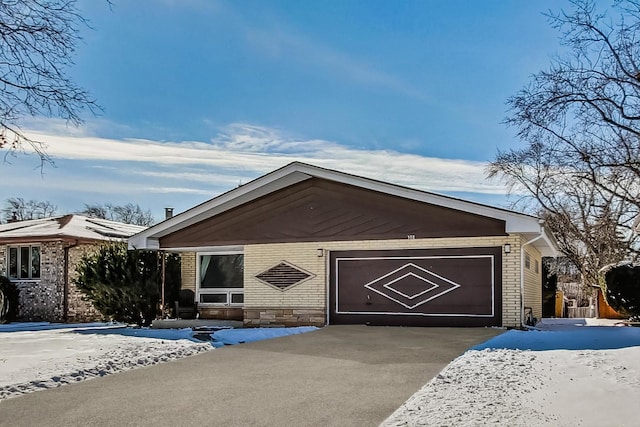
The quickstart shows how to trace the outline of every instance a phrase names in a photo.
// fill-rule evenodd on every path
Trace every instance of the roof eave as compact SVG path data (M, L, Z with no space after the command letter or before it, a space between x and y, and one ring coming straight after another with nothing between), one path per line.
M298 162L294 162L203 203L147 229L129 238L129 247L141 249L158 249L160 238L208 218L286 187L313 178L318 178L342 183L422 202L436 204L440 206L505 221L506 233L533 233L540 232L540 225L536 217L437 194L414 189L319 167Z

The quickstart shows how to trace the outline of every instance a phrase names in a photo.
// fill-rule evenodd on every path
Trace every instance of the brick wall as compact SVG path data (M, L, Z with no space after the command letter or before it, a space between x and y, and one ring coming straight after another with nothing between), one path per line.
M64 315L65 254L65 249L69 244L58 240L58 242L44 242L40 243L41 269L41 277L37 280L20 280L15 282L20 292L19 307L19 318L24 321L42 321L61 322L65 320ZM74 286L71 279L75 277L75 265L82 255L96 247L92 245L83 245L69 250L70 267L69 272L69 292L68 306L69 322L80 322L98 320L103 318ZM7 275L7 245L0 245L0 274ZM21 246L17 242L14 246Z
M68 294L67 293L68 303L67 322L73 323L76 322L87 322L104 320L104 317L96 310L91 302L85 296L82 292L78 290L74 282L78 275L76 269L82 257L96 251L99 245L86 245L80 245L69 249Z
M256 313L260 313L277 323L284 323L285 314L272 310L302 310L308 318L314 317L313 321L318 322L320 314L326 323L327 279L328 270L326 250L416 249L502 246L507 243L511 244L512 250L510 254L503 254L502 260L503 276L503 326L515 327L520 325L520 257L519 253L521 240L518 236L499 237L419 239L326 242L318 243L312 242L253 245L245 245L245 324L265 324L267 319L262 319ZM312 273L316 276L283 292L259 281L255 276L282 261L286 261L307 271ZM317 249L322 249L326 252L324 257L317 257Z
M180 254L181 258L181 289L190 289L196 291L196 252L184 252Z

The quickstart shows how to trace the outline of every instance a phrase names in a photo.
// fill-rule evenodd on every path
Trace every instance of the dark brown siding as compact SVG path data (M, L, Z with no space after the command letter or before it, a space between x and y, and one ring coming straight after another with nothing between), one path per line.
M454 248L419 250L350 251L331 251L330 304L330 324L345 323L384 325L439 326L500 326L502 316L501 291L501 247L483 248Z
M419 238L493 236L505 234L505 225L503 221L346 185L314 178L283 189L169 235L161 239L160 244L164 248L243 244L312 241L392 239L406 239L409 234Z

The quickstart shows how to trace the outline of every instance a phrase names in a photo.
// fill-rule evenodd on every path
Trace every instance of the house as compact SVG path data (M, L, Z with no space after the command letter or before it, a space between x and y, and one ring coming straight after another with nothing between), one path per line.
M0 224L0 274L5 276L15 283L20 291L19 314L21 320L30 321L73 322L97 320L102 317L76 288L73 283L76 266L81 258L105 241L123 241L130 236L145 229L144 227L77 215L62 216Z
M510 211L301 163L294 162L201 204L137 234L129 239L129 248L180 252L182 256L182 287L194 290L201 317L242 319L246 326L271 325L318 325L348 323L391 325L458 326L521 326L525 310L541 318L541 257L556 255L557 246L538 218Z

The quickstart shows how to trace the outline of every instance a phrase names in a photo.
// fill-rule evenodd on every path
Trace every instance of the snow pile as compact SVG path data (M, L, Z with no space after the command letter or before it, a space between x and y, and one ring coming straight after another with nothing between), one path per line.
M475 426L489 424L515 426L557 424L551 417L527 404L528 394L538 386L538 380L535 376L535 356L521 351L505 350L485 350L481 351L469 351L454 361L431 381L415 394L382 425L387 426Z
M97 377L193 355L212 349L210 343L196 342L190 339L185 339L185 330L175 331L173 337L165 332L163 338L136 336L136 332L144 335L143 330L130 328L93 324L88 328L78 329L53 325L35 325L31 331L27 324L7 325L0 329L0 400L22 394ZM148 335L156 335L150 329Z
M562 426L637 425L637 402L640 398L640 328L591 327L569 328L563 325L558 330L534 331L509 331L470 350L452 362L435 378L416 393L385 421L381 426L479 426L484 425L535 426Z
M0 324L0 401L18 395L59 386L193 355L214 349L214 342L200 340L195 337L197 333L190 329L156 329L127 327L120 325L97 323L77 325L38 323ZM256 328L218 331L214 335L224 332L218 341L223 345L271 338L310 331L318 328Z

